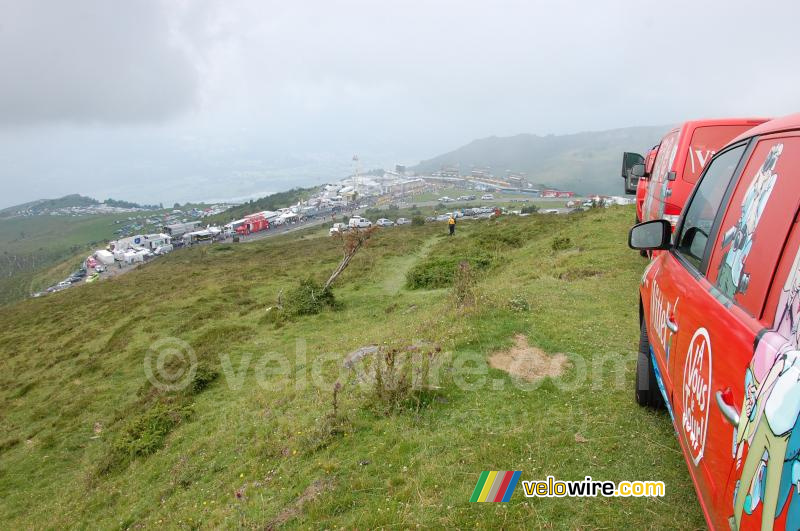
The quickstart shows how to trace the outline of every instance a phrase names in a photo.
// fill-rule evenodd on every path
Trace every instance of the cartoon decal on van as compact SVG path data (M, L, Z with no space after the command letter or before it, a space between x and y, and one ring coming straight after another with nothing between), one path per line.
M772 328L761 332L756 340L754 355L745 373L744 402L739 424L734 431L733 455L736 461L736 469L742 471L734 492L734 517L736 528L740 528L743 512L751 514L762 504L762 529L772 529L774 521L786 510L786 528L797 529L800 524L800 384L800 252L798 252L781 294ZM744 446L748 447L747 456L741 468Z
M777 162L783 150L783 144L776 144L771 149L764 162L747 189L741 207L741 214L737 222L724 233L721 246L725 251L720 263L717 280L717 287L731 299L736 294L745 292L749 283L749 274L743 272L744 265L753 243L753 235L755 231L778 176L774 171Z

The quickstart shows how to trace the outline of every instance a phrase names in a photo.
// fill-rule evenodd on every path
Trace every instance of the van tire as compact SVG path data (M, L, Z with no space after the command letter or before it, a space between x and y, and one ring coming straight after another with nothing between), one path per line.
M652 362L648 335L645 322L642 320L640 331L640 338L636 373L635 392L635 401L641 406L656 409L662 409L664 406L664 400L659 388Z

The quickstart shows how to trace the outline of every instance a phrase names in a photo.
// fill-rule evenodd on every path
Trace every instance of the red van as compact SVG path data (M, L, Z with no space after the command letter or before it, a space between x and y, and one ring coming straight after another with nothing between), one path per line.
M747 130L767 120L762 118L732 118L688 121L668 132L659 144L651 173L644 168L634 168L632 173L641 175L640 180L648 181L642 188L644 199L639 218L642 222L657 219L666 219L674 225L680 214L683 206L705 165L715 152L735 137Z
M644 271L640 288L640 337L635 394L638 404L668 409L709 527L719 529L800 529L800 174L800 114L760 124L732 141L708 162L674 229L668 220L651 220L631 228L628 245L637 250L659 251Z

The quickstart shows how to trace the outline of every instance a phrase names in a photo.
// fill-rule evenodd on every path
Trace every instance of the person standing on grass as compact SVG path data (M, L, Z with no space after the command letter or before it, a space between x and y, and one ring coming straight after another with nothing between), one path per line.
M455 227L456 223L455 218L453 214L451 214L448 220L449 230L449 236L453 236L455 232Z

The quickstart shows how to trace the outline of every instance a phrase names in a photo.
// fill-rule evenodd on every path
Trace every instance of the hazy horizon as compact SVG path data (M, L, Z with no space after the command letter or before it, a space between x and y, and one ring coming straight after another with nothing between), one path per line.
M146 0L123 4L91 0L69 2L0 0L0 68L5 74L0 89L0 207L73 193L151 203L248 197L337 179L353 172L352 154L359 154L362 170L403 162L412 165L483 137L522 134L568 134L720 116L779 116L799 109L792 25L800 11L800 5L783 0L754 5L742 2L672 2L668 11L660 3L627 1L569 2L308 2L296 3L206 0L197 2ZM745 10L769 21L769 53L764 53Z

